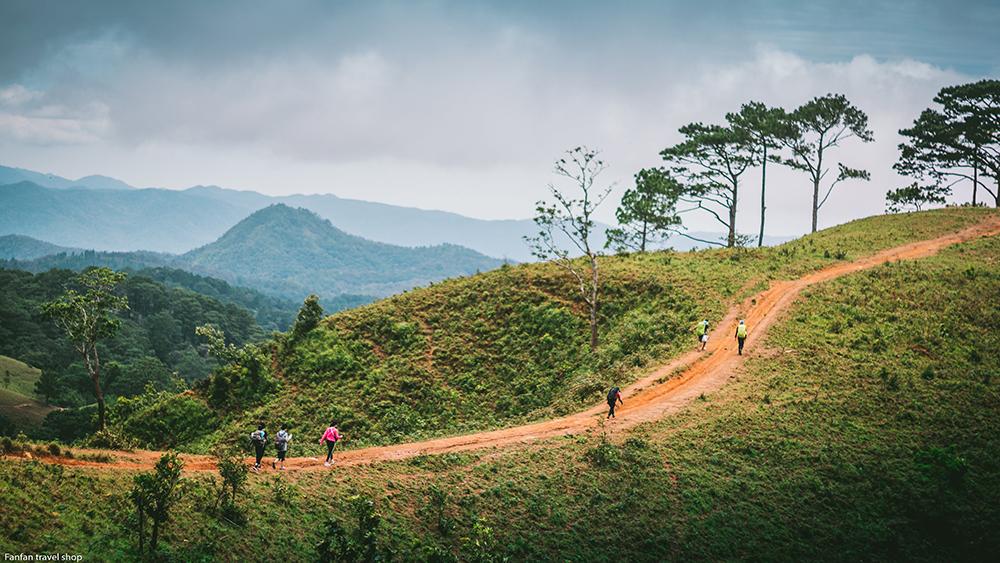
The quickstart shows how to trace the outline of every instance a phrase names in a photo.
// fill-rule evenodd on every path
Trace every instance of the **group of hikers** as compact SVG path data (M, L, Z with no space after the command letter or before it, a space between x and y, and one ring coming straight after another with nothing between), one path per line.
M273 469L285 470L285 462L290 442L292 441L292 436L288 429L286 424L282 423L275 437L275 445L276 455L271 464ZM262 422L257 424L257 429L250 434L250 441L254 449L255 457L255 463L252 470L259 473L267 444L267 432L265 428L265 424ZM326 445L327 454L324 466L329 467L334 463L333 456L336 445L343 437L337 428L335 422L331 422L320 438L319 444Z
M615 409L619 404L624 405L620 388L614 385L609 391L607 395L607 401L609 409L606 419L615 418ZM697 323L695 331L698 341L701 345L700 350L705 351L709 337L709 323L707 318ZM735 336L738 347L738 354L742 355L746 339L748 335L748 328L744 319L740 319L736 327Z
M697 323L695 331L698 340L701 344L701 350L705 350L709 337L709 323L707 318ZM736 327L735 336L738 346L738 354L741 355L744 347L745 341L748 335L748 329L744 319L740 319Z
M274 440L276 455L271 464L273 469L284 470L287 453L292 436L288 429L286 424L281 424ZM255 452L255 463L252 471L260 471L267 444L267 433L263 422L257 424L257 429L250 434L250 440ZM322 434L319 441L321 445L326 444L327 454L324 466L329 467L334 463L333 456L336 445L343 437L333 421ZM609 408L607 419L615 418L615 408L619 405L624 405L621 389L616 386L610 389L607 395L607 401ZM696 324L695 333L701 346L700 350L705 350L709 336L709 321L705 319ZM735 336L738 346L738 354L742 355L745 342L748 335L748 330L745 320L741 319L737 325Z

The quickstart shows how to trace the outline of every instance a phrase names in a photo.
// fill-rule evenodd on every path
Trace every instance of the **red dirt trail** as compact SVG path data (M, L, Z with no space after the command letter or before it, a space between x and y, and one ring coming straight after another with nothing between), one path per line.
M769 328L806 287L888 262L928 257L950 245L1000 233L1000 216L993 216L975 225L941 237L896 247L850 262L836 264L793 280L772 282L768 289L733 307L711 334L706 351L693 350L657 368L622 391L625 404L618 409L616 418L609 423L616 429L624 429L677 412L699 396L719 389L731 378L744 359L736 353L734 334L737 319L744 318L749 329L744 351L751 354ZM336 454L334 467L360 465L380 461L398 460L428 454L439 454L513 445L592 430L605 415L607 407L603 402L581 412L550 420L492 431L386 446L343 451ZM42 461L66 465L116 469L151 469L162 453L153 451L115 452L111 463L104 463L76 458L42 457ZM215 469L214 457L182 454L186 471L207 471ZM288 458L286 466L289 470L326 470L320 459L313 457Z

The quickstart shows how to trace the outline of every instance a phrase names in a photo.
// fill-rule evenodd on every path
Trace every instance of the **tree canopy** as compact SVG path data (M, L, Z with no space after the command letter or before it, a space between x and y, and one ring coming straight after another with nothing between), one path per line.
M661 156L668 164L670 172L682 182L685 187L678 200L695 205L679 213L697 210L707 213L726 230L725 243L696 239L701 242L732 247L738 243L736 227L737 211L740 178L755 161L756 155L753 141L746 131L715 125L692 123L678 129L684 137L684 141L660 151Z

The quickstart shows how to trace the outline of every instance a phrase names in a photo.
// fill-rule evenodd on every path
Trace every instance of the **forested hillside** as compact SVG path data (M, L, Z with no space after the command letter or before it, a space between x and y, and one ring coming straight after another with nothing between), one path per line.
M29 237L21 235L5 235L0 237L0 260L31 260L55 254L75 251L75 249L66 248Z
M215 242L182 255L177 263L187 269L225 279L238 285L247 285L275 295L300 299L311 293L327 296L350 294L385 296L448 277L466 275L495 268L503 262L456 245L410 248L373 242L343 232L312 212L279 204L268 207L247 217Z
M161 270L182 270L227 281L235 286L248 287L273 297L274 304L265 308L286 308L276 303L300 302L311 293L320 294L331 312L370 302L377 297L386 296L450 277L470 274L495 268L503 262L460 246L448 244L413 248L378 243L345 233L307 210L275 205L252 214L224 234L219 240L182 255L145 251L118 252L65 250L38 257L13 260L0 256L0 268L41 272L56 268L79 270L95 265L124 271ZM46 243L26 237L7 238L13 256L36 254ZM249 297L243 289L224 292L241 296L232 300L257 311L264 300ZM265 327L287 327L288 317L279 323L271 311L257 317ZM184 275L172 274L175 279L201 284Z
M194 327L206 324L217 325L232 343L239 345L262 339L266 334L255 321L252 313L243 307L178 287L169 287L141 274L126 278L122 291L129 299L130 309L122 315L121 331L101 346L100 353L106 359L104 387L109 396L132 396L142 393L148 384L158 390L175 390L207 376L216 364L199 349L203 344L195 334ZM42 304L55 298L75 282L75 273L67 270L54 270L38 274L12 270L0 270L0 355L10 356L42 371L33 392L39 397L54 406L81 407L93 403L93 387L78 355L52 320L42 315ZM88 411L67 434L61 435L68 439L82 436L92 428ZM73 415L69 411L57 414L65 418Z

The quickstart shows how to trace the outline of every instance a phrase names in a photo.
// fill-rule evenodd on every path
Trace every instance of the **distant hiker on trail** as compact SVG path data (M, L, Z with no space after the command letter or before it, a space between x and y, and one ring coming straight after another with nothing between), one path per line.
M736 330L736 338L738 342L738 347L739 355L742 355L744 344L748 334L747 327L744 320L740 320Z
M699 342L701 342L701 350L705 350L706 345L708 340L708 330L709 324L706 318L697 324L696 332Z
M332 457L336 444L342 437L335 425L332 421L331 424L325 431L320 441L320 444L326 443L327 449L327 456L324 465L328 467L334 463Z
M259 472L261 468L261 461L264 455L267 437L264 424L263 423L259 423L256 430L250 434L250 439L255 451L256 460L253 469L255 472Z
M276 468L277 461L281 462L280 470L285 470L285 461L289 443L292 438L291 434L287 431L285 424L281 424L275 440L276 452L277 452L276 457L272 462L272 469Z
M607 396L607 400L609 407L609 412L607 418L611 418L615 417L615 408L617 403L624 404L622 399L621 394L619 387L615 386L610 389Z

